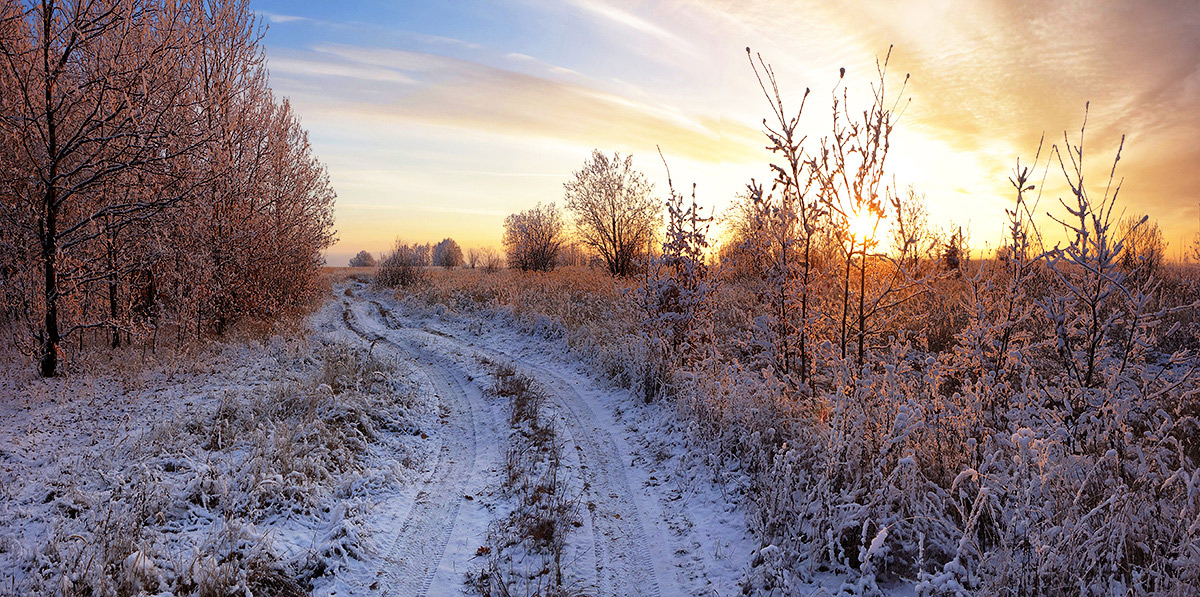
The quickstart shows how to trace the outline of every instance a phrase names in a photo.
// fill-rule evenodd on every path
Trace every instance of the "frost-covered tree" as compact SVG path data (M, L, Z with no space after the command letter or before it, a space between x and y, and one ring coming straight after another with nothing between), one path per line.
M450 238L446 238L435 245L432 254L432 264L438 266L448 269L459 267L463 264L463 254L461 248L456 241Z
M595 250L605 262L610 274L621 277L632 276L637 259L647 254L661 225L661 205L652 195L652 184L646 180L643 174L632 167L632 156L621 157L618 153L608 156L596 149L585 163L564 186L566 208L573 213L576 233L581 242Z
M28 324L42 375L55 375L71 337L78 352L99 333L114 347L136 332L154 330L166 320L182 335L211 325L218 331L237 317L275 315L304 302L315 292L322 251L332 242L332 189L287 101L278 101L268 90L260 45L261 29L245 1L184 3L155 0L45 1L0 3L0 159L1 237L11 250L3 260L6 302Z
M364 250L359 252L356 256L350 259L348 266L351 267L372 267L376 265L376 261L374 257L370 252Z
M510 267L522 270L549 271L556 267L558 254L564 242L564 222L560 211L553 203L546 205L539 204L533 208L507 216L504 223L503 243Z
M0 40L0 67L9 86L2 92L12 100L0 117L0 126L17 145L6 167L22 174L25 181L8 200L36 245L36 262L22 265L40 270L41 292L34 304L40 313L36 331L41 375L56 375L63 338L87 329L91 322L72 320L70 302L77 298L82 284L98 275L78 259L102 233L92 224L107 220L113 227L145 218L183 199L190 186L164 186L161 193L113 192L131 180L163 180L175 174L207 139L191 134L204 129L198 120L202 101L192 92L194 53L205 33L201 26L190 26L184 5L131 1L96 3L47 0L30 6L14 2L4 3L2 18L20 25L6 27Z

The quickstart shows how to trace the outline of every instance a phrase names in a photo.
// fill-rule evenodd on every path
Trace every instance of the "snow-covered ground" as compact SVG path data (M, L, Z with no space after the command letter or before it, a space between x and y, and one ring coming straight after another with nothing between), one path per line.
M0 380L0 570L0 594L232 594L243 589L274 594L295 594L357 569L377 551L376 534L369 523L379 501L428 475L433 447L418 430L436 425L437 416L424 396L416 372L401 360L385 363L370 356L357 337L326 322L341 311L332 303L314 317L313 332L296 337L216 344L142 363L141 351L118 351L107 363L93 363L66 377L41 380L24 361L6 362Z
M554 343L521 334L501 317L454 319L410 311L389 294L358 282L348 282L313 316L307 336L216 344L190 354L134 365L141 353L118 353L113 362L62 378L41 380L22 362L5 363L0 393L0 594L197 594L205 591L332 595L449 595L473 592L467 578L486 570L493 549L503 549L510 574L548 583L536 545L497 545L497 526L517 509L505 460L521 430L510 426L509 404L494 391L501 368L528 378L545 399L544 416L554 426L563 497L576 508L575 523L564 533L560 581L568 592L593 595L737 595L756 548L734 488L715 482L701 455L688 455L670 406L647 404L586 374L579 362Z
M588 377L578 363L544 340L522 335L499 319L445 320L410 312L387 294L356 285L349 296L339 293L348 326L365 340L416 363L440 389L437 396L470 419L476 431L470 449L443 453L446 458L473 460L473 465L456 466L452 474L427 480L430 494L457 496L456 504L434 508L438 512L389 527L381 520L381 532L408 538L400 543L438 542L434 537L449 533L443 549L426 549L421 553L440 562L425 564L423 585L431 596L461 590L463 572L482 565L478 549L486 543L486 521L512 506L494 503L503 493L504 402L484 396L493 384L495 365L504 365L532 379L547 398L562 435L569 478L578 480L579 501L584 504L583 524L566 538L577 557L568 559L566 575L580 580L574 588L591 595L726 595L739 593L738 580L744 575L755 545L734 495L723 493L702 466L676 449L683 440L670 424L671 414L656 405L643 405L625 392ZM389 569L376 575L400 580Z

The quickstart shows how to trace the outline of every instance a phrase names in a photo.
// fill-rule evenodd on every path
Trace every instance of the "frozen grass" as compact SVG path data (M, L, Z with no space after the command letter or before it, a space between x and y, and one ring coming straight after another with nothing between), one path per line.
M796 592L830 572L846 580L840 589L853 594L877 594L899 582L922 594L1184 594L1200 589L1200 503L1196 499L1198 400L1195 353L1176 352L1196 345L1198 318L1191 304L1198 277L1194 269L1167 267L1142 311L1163 311L1163 316L1143 319L1133 350L1110 343L1096 363L1096 383L1087 386L1064 373L1065 359L1083 357L1055 351L1055 329L1087 330L1068 321L1056 329L1052 313L1037 306L1069 294L1055 275L1086 277L1085 266L1033 264L1024 270L1015 294L1010 263L989 260L936 282L937 290L921 297L888 329L877 331L864 368L838 356L830 342L815 347L815 386L803 392L760 365L759 304L754 284L726 283L712 293L713 356L672 372L678 417L694 462L702 461L729 492L746 492L750 520L762 544L742 582L749 593ZM439 272L431 286L398 297L430 313L481 321L495 315L574 352L613 385L636 388L644 369L647 346L634 294L625 283L582 268L547 274Z
M312 336L294 340L276 336L262 341L244 340L210 346L145 364L119 355L93 358L86 371L79 365L71 376L46 380L31 378L18 363L5 363L0 414L2 495L0 509L0 594L128 595L163 592L207 596L243 594L303 595L333 572L359 559L370 544L363 525L371 493L394 482L400 469L368 461L370 447L388 436L407 437L421 408L396 372L363 350ZM405 443L390 442L403 453Z
M568 567L574 559L569 553L567 536L582 524L579 505L579 487L574 487L563 466L562 444L556 423L547 411L545 398L531 379L503 365L495 368L493 394L507 401L508 421L511 429L503 463L504 477L502 491L514 506L511 512L490 524L487 542L476 554L485 561L481 567L468 573L467 584L482 596L493 597L516 595L564 596L580 594L578 577Z

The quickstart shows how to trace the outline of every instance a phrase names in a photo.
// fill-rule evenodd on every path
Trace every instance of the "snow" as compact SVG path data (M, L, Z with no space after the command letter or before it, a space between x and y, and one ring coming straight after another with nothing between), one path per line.
M439 312L425 315L397 302L387 293L359 286L346 306L363 335L383 338L409 350L428 351L440 356L475 380L479 389L491 385L489 369L482 363L504 363L538 381L550 397L557 420L564 427L565 453L578 455L578 460L568 459L567 467L589 467L575 475L588 482L580 500L596 505L588 522L571 539L581 550L572 572L582 579L582 590L604 594L723 595L737 593L755 546L736 495L725 494L711 482L713 475L679 450L684 440L668 408L658 405L645 405L625 391L608 387L589 377L581 364L559 344L518 332L501 317L452 319ZM442 556L442 567L458 571L470 566L483 538L477 542L461 541L461 549L448 548ZM438 574L429 585L428 594L443 594L461 586L461 579ZM491 495L499 494L500 474L491 472Z
M515 493L505 486L504 451L517 432L508 425L505 401L493 394L497 368L503 364L529 377L546 397L545 417L559 431L563 492L578 505L579 524L568 531L562 565L566 586L585 594L726 595L739 593L758 545L745 517L740 488L685 448L687 431L669 403L649 403L594 378L563 343L521 333L502 315L455 316L414 311L385 292L352 281L314 315L306 337L220 342L182 354L149 358L128 351L63 378L40 380L16 357L3 364L0 420L0 585L31 593L68 592L83 586L157 594L192 594L202 587L251 590L257 574L298 582L316 595L439 595L469 593L466 577L481 570L498 523L517 509ZM533 548L512 547L507 551L514 569L539 567L546 557ZM331 443L331 426L354 432Z

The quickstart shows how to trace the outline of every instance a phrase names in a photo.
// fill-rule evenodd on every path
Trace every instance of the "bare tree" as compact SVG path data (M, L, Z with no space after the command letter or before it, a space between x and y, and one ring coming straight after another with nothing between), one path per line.
M897 94L893 97L888 95L887 72L891 51L890 47L887 55L875 64L878 82L872 86L873 101L867 110L851 112L847 87L842 84L846 69L841 69L839 82L832 92L832 132L822 139L820 153L809 161L821 201L843 241L844 273L841 280L842 304L839 345L842 358L846 358L848 346L853 335L857 335L857 363L861 367L865 358L865 343L869 330L868 321L873 313L888 308L881 300L895 289L890 283L872 299L867 298L867 269L879 241L877 235L879 224L885 215L886 199L888 195L885 166L890 147L890 136L898 119L908 79L906 75ZM852 271L856 263L858 271L857 291L853 288ZM857 298L857 313L852 321L852 296Z
M479 250L479 263L486 273L494 273L503 268L504 264L502 255L494 247L486 247Z
M611 275L624 277L633 273L636 259L647 253L661 224L662 205L652 197L652 186L641 173L633 169L631 156L622 157L616 152L610 157L595 149L580 171L575 172L571 181L564 184L566 207L574 214L576 232L583 243L593 248L604 260Z
M747 198L741 210L742 257L748 257L752 264L761 267L769 286L767 300L772 309L770 331L775 349L775 365L785 377L791 372L793 359L798 360L799 381L806 385L811 375L811 296L817 272L814 266L814 236L826 210L811 191L815 179L813 161L806 159L805 143L808 138L799 131L800 120L810 92L807 88L793 117L785 108L773 69L759 54L757 65L748 46L745 50L760 87L772 110L772 120L763 119L763 130L769 141L768 149L783 160L783 164L771 164L774 177L771 193L764 193L762 186L752 180L747 189Z
M903 194L891 193L889 202L893 216L893 224L889 233L891 248L897 261L906 267L915 268L920 262L931 258L935 252L939 240L937 231L931 227L928 217L928 209L924 195L910 185Z
M560 211L552 203L544 206L540 204L531 209L509 215L504 222L505 229L502 242L507 254L509 266L520 270L551 271L556 266L559 251L564 241L563 236L564 222Z

